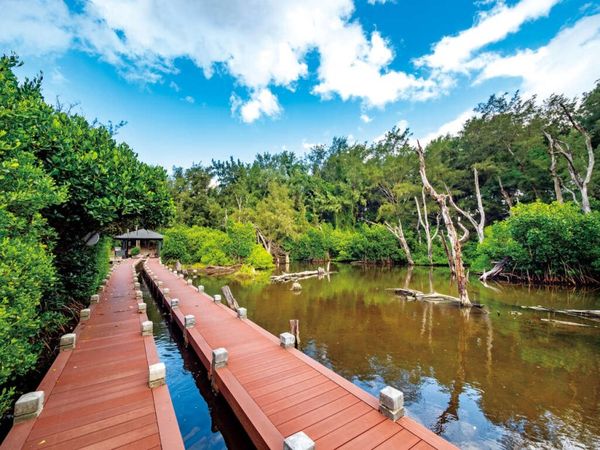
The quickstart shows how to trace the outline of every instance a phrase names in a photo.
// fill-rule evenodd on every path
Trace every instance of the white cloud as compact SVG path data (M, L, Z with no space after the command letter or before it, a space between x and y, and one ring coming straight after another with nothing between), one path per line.
M281 112L281 108L276 97L269 89L264 88L252 93L251 98L245 102L238 96L232 93L231 102L231 109L233 114L239 114L243 122L248 123L252 123L263 115L274 117L278 116Z
M513 6L506 6L501 0L493 9L486 13L480 13L474 26L461 32L454 36L446 36L434 45L432 53L419 58L414 62L419 66L425 66L441 72L465 72L470 69L477 69L483 66L485 59L473 58L474 54L479 50L489 44L503 40L506 36L519 30L524 23L548 15L553 6L561 0L522 0Z
M62 85L68 82L68 80L64 75L60 69L59 67L54 67L50 75L50 82L53 84L58 85Z
M25 2L14 0L3 6L3 14L0 20L0 42L18 50L28 48L38 52L63 51L72 46L96 55L113 65L128 79L148 83L159 82L164 74L176 72L174 61L178 58L189 58L210 78L216 71L227 71L249 95L246 118L265 113L270 108L257 106L256 94L276 86L294 90L297 81L308 75L307 54L314 51L319 55L318 81L312 92L324 98L340 97L344 100L356 99L368 106L381 106L399 99L425 99L437 94L436 83L388 67L394 58L393 48L378 31L367 33L353 16L354 4L352 0L308 0L301 2L265 0L259 5L243 0L220 2L189 0L88 0L78 12L70 12L62 0L33 0Z
M360 120L364 122L365 123L370 123L373 119L369 116L366 114L364 113L360 115Z
M179 92L180 91L180 87L179 86L176 82L172 81L169 83L169 87L175 91L175 92Z
M422 145L426 145L433 140L438 137L448 135L455 135L461 130L463 126L469 119L475 115L474 110L468 109L470 110L465 111L460 114L455 118L450 121L443 124L436 130L420 138L419 140Z
M58 53L66 51L72 45L73 33L73 25L68 8L62 0L33 0L29 1L15 0L2 1L0 19L0 44L10 50L18 50L19 56L37 56L49 53Z
M193 97L188 95L189 96L186 96L182 99L188 103L193 104L195 103L195 99Z
M504 57L496 57L484 68L476 81L481 81L492 78L505 76L523 78L522 89L525 94L537 94L543 98L554 92L559 92L570 96L574 96L592 88L595 82L600 75L598 61L600 53L600 14L582 18L571 27L562 30L546 45L534 50L528 49L520 51L513 55Z

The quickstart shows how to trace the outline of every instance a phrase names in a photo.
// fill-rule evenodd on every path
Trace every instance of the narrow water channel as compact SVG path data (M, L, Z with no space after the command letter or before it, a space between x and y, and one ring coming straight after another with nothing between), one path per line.
M154 337L160 360L165 363L167 372L167 383L180 429L186 449L209 450L232 449L250 449L254 448L235 415L222 397L216 396L212 392L206 371L194 353L185 348L180 330L171 324L167 313L157 305L144 283L142 283L143 297L147 307L147 315L154 325Z

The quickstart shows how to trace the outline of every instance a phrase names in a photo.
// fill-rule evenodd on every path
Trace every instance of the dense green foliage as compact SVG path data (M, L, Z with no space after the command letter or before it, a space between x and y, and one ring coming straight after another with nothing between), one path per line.
M301 260L311 260L316 261L332 259L338 261L400 262L406 262L405 256L398 247L397 240L382 225L363 225L354 229L346 230L336 229L326 224L320 227L310 227L295 240L291 244L290 249L295 258Z
M57 334L73 315L71 308L81 305L95 292L108 271L111 239L105 238L93 246L86 246L84 238L91 233L109 234L134 225L159 226L169 219L173 211L165 170L139 162L136 155L126 144L115 142L112 128L87 122L85 118L46 104L41 93L41 77L19 83L13 71L20 63L16 57L1 57L0 65L0 415L11 405L17 381L36 366L42 347L53 348Z
M177 226L164 231L164 242L161 252L162 259L167 262L179 261L184 264L223 265L230 265L238 263L245 263L257 269L264 269L273 267L272 257L268 254L264 248L256 243L255 233L252 225L248 223L244 224L230 221L226 231L219 230L198 226L189 227L183 226Z
M351 142L343 138L335 138L330 145L316 145L302 159L289 151L273 154L259 154L251 164L237 160L213 161L207 166L196 165L186 170L175 168L170 183L176 207L177 223L208 226L225 231L229 219L253 224L263 245L274 253L289 252L292 259L319 260L330 258L339 260L406 261L405 256L394 236L386 228L367 224L401 224L416 264L429 264L424 229L418 222L417 201L421 210L427 209L427 219L433 236L440 220L438 205L426 196L423 206L422 185L410 131L394 128L381 139L372 143ZM513 205L535 202L549 203L563 197L582 204L582 192L578 183L584 178L589 158L583 135L571 119L582 125L589 134L596 155L600 141L600 83L578 100L554 95L542 102L515 94L494 95L476 107L472 118L467 121L456 136L443 136L429 143L425 150L428 178L440 193L447 190L460 208L479 220L473 173L476 168L487 225L505 219ZM471 238L464 247L467 263L478 257L480 261L486 249L476 252L477 236L469 221L462 217L462 224L470 228ZM446 264L447 260L441 239L446 231L441 223L436 237L432 242L432 264ZM599 170L594 170L587 186L592 210L597 209L600 196ZM550 144L549 136L572 153L572 161ZM461 215L457 210L451 209L455 223Z
M487 228L485 241L478 248L479 258L477 262L483 267L489 267L491 262L499 260L506 256L511 257L511 262L519 273L525 273L535 279L547 279L553 277L565 279L600 273L600 213L583 214L575 204L571 203L560 204L555 202L551 204L537 202L529 204L521 204L514 207L509 217Z

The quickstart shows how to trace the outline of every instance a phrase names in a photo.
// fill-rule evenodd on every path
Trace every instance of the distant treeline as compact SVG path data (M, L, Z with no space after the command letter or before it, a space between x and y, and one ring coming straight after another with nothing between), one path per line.
M579 263L570 256L576 242L598 248L596 211L600 208L600 188L598 171L593 168L600 141L600 84L593 89L577 100L554 94L541 102L536 97L524 98L518 93L492 96L475 108L474 115L455 136L443 136L427 144L424 152L428 179L438 192L446 195L453 219L462 235L466 261L482 271L504 252L511 258L510 268L516 274L567 279L574 273L599 274L600 266L589 263L594 255L582 256ZM316 145L302 158L289 151L273 154L259 154L251 164L232 159L184 169L175 166L170 183L176 209L176 222L189 226L198 225L226 230L230 220L253 224L262 245L271 250L289 253L292 259L326 259L388 261L405 262L408 256L417 264L447 264L448 235L437 204L424 190L411 131L394 128L378 142L351 142L343 138L335 138L330 145ZM558 240L543 224L561 227L554 220L569 216L572 223L576 223L589 213L587 234ZM537 215L538 221L529 221L527 233L507 231L513 222L484 231L484 227L504 220L518 204L519 215ZM542 257L538 240L547 243L560 242L560 246ZM510 253L505 245L510 238L525 250ZM482 247L486 234L495 238ZM538 202L557 205L545 209ZM493 250L493 241L501 247Z

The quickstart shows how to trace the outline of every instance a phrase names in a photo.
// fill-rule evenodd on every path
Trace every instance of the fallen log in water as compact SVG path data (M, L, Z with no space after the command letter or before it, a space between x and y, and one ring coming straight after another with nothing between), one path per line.
M539 305L535 306L526 306L524 305L520 308L544 312L554 313L567 315L586 319L596 321L600 321L600 310L583 310L571 309L561 310L544 307Z
M326 271L324 268L320 267L316 270L291 273L284 273L280 275L274 275L270 277L271 281L276 282L283 282L296 281L308 278L317 277L322 277L327 276L336 272Z
M501 260L496 262L494 266L491 270L485 272L480 276L479 280L485 283L488 279L493 279L498 277L503 271L505 267L508 263L510 259L509 257L505 257Z
M591 325L585 324L567 321L556 320L554 319L541 318L541 321L553 324L554 325L577 326L575 327L590 327L595 328Z
M389 288L385 290L391 290L397 295L408 299L436 303L441 303L452 304L458 306L463 306L458 298L451 296L434 292L426 294L420 291L406 288ZM484 312L484 305L477 303L473 303L470 307L480 309Z

